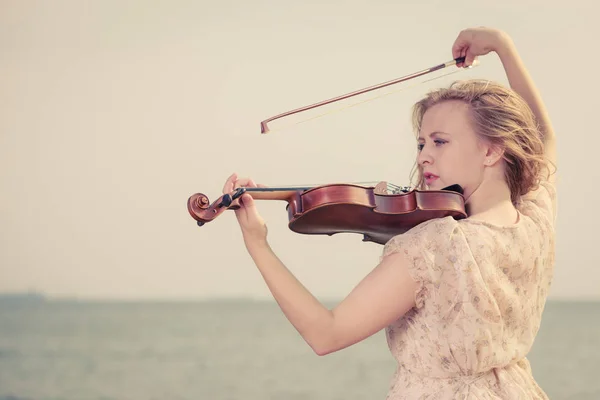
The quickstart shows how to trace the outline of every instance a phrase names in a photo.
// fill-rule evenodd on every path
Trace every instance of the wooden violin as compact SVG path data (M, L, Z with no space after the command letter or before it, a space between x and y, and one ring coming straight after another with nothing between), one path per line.
M228 209L236 210L240 207L237 199L246 192L258 200L279 200L287 202L286 208L288 213L289 228L296 233L319 235L332 235L338 233L355 233L363 235L363 240L383 244L393 237L427 220L451 216L456 219L466 218L465 203L461 186L455 185L439 190L412 190L407 187L390 186L387 182L380 182L376 185L348 184L344 183L294 188L239 188L220 197L212 203L205 194L197 193L189 197L187 205L189 213L197 222L200 227L211 221Z

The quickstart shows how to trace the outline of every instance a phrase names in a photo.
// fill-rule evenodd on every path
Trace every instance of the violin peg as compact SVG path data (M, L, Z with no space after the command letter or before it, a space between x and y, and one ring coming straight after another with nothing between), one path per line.
M221 202L218 205L218 207L229 207L231 204L233 200L230 194L225 194L222 198Z

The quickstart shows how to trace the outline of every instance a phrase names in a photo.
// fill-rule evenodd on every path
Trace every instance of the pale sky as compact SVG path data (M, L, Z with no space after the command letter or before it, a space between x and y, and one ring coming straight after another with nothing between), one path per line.
M600 223L597 204L599 138L595 118L599 104L597 41L600 31L592 1L438 1L302 2L280 1L168 1L156 2L90 1L29 2L3 0L0 11L0 291L40 290L49 295L85 298L146 298L179 299L234 296L271 297L244 246L232 211L199 228L186 210L187 197L200 191L212 200L220 196L224 181L233 171L268 185L379 181L407 185L416 150L410 123L410 105L430 88L449 84L454 79L481 77L507 82L496 54L481 57L479 67L459 72L453 67L425 78L458 72L426 83L416 79L339 105L347 105L391 91L402 91L291 127L292 117L271 125L283 128L268 135L260 135L260 121L280 113L403 76L452 59L451 46L460 29L483 25L505 29L512 37L546 101L558 138L559 198L556 271L550 298L600 298L600 255L594 235ZM321 299L342 298L377 264L382 246L362 242L360 235L306 236L289 231L284 202L262 201L258 206L269 227L272 248L306 287Z

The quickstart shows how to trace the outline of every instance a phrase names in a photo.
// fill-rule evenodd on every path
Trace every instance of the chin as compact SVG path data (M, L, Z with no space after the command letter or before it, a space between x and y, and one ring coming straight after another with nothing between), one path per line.
M434 182L430 185L425 185L428 191L429 190L439 190L446 186L442 185L444 184L438 181Z

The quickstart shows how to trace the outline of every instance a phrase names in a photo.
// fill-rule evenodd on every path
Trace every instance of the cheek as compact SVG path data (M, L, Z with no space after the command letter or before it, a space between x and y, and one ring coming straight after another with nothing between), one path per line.
M483 170L482 166L477 154L473 154L473 152L458 152L458 151L447 155L446 161L444 169L448 172L446 175L451 178L458 181L462 181L464 185L477 181L481 178Z

